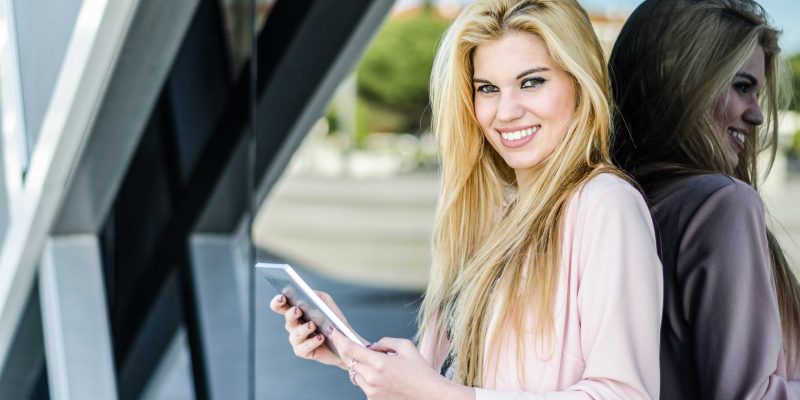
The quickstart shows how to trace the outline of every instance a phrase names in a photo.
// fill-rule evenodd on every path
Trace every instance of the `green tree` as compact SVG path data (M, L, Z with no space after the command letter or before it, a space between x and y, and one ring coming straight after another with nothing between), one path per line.
M796 111L800 111L800 53L793 55L789 60L791 67L793 87L794 91L792 101L790 108Z
M420 129L421 116L428 105L428 83L437 43L449 23L438 15L427 5L419 14L406 18L387 21L368 49L359 66L357 79L359 94L365 100L376 107L402 114L401 125L395 128L413 132Z

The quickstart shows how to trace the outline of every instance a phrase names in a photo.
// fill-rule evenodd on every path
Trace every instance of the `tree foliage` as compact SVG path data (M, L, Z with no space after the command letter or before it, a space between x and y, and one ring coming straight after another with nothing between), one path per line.
M368 49L359 66L357 79L359 93L365 100L385 108L390 108L406 115L412 124L415 117L417 125L422 113L428 105L428 83L437 44L447 25L447 21L439 17L429 7L425 7L421 12L413 16L387 21Z
M800 53L793 55L789 60L791 67L793 87L793 94L792 103L790 106L790 108L796 111L800 111Z

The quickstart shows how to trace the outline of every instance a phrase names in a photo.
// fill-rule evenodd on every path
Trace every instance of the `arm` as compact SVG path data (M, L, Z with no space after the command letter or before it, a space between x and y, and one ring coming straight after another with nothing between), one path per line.
M659 398L659 351L663 285L661 266L657 256L651 217L640 194L628 184L620 181L587 194L578 201L572 253L572 261L581 272L578 295L581 329L581 339L585 369L581 380L561 391L537 394L476 389L477 399L520 400L549 399L636 399Z
M785 377L778 373L782 347L780 319L772 278L772 269L767 245L763 206L757 193L747 185L738 182L713 192L696 210L682 235L676 266L680 285L683 289L682 300L683 312L693 332L694 366L697 372L702 399L786 399L792 390Z

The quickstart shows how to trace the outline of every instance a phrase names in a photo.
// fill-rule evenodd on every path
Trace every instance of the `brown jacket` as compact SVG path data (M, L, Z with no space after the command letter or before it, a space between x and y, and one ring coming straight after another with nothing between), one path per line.
M664 274L664 311L661 336L661 398L686 400L697 399L773 399L800 398L800 375L795 362L789 369L783 348L778 307L772 276L766 233L764 206L758 194L750 185L721 174L704 174L665 179L646 185L645 190L659 237Z

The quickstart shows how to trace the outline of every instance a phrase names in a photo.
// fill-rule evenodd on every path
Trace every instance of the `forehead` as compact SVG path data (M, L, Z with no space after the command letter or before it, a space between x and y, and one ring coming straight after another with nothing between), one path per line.
M738 72L741 73L746 73L756 78L761 85L765 79L765 55L762 46L757 46L748 58L746 62Z
M533 34L525 32L509 32L497 39L485 42L477 46L473 54L473 67L476 76L487 77L511 74L516 75L522 70L534 67L542 67L553 68L553 64L544 41L539 37Z

